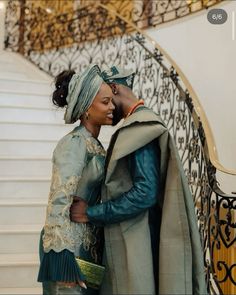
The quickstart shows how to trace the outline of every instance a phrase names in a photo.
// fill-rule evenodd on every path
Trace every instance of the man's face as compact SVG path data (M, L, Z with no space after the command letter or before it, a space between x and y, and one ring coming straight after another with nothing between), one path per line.
M123 119L124 116L123 111L121 107L121 103L118 98L114 95L113 98L113 103L115 107L115 109L113 111L113 119L112 126L114 126L119 123L120 120Z

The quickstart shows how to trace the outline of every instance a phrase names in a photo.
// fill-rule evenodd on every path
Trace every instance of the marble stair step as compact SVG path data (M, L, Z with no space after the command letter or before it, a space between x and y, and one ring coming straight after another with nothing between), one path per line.
M42 293L42 289L41 287L29 288L1 288L0 286L0 294L3 295L41 295Z
M32 157L0 157L0 166L1 168L0 173L0 177L24 177L28 175L31 175L31 177L51 177L52 165L51 159L47 157L38 157L40 158Z
M49 192L50 186L50 178L46 177L35 177L27 176L25 177L0 177L0 187L1 185L0 199L7 197L5 196L10 196L11 198L18 199L38 199L42 198L42 200L47 200Z
M40 232L42 228L44 223L44 219L43 218L41 224L37 224L5 225L0 225L0 240L2 241L0 244L0 254L22 254L33 253L38 255L39 245Z
M0 230L2 225L7 226L15 226L37 224L42 224L45 218L47 201L45 197L41 200L35 199L22 199L12 198L6 199L0 198Z
M13 288L31 288L40 287L41 285L37 282L37 278L39 266L39 259L38 254L30 254L0 254L0 284L1 288L9 288L10 285Z

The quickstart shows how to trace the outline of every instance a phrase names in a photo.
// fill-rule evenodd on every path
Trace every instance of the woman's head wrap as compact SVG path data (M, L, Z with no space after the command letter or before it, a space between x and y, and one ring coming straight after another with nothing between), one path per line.
M117 66L112 66L110 69L102 72L101 75L104 81L105 82L109 84L109 83L113 83L120 84L124 85L132 89L133 87L134 78L135 74L133 70L128 70L121 68Z
M66 100L68 104L65 112L64 119L66 124L72 124L78 120L81 116L83 114L89 109L103 82L100 69L97 65L91 65L81 74L74 74L71 79L68 88L68 94Z

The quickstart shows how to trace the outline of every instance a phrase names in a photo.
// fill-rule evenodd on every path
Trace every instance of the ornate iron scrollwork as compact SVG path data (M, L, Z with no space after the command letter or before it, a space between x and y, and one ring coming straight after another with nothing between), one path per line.
M137 96L145 99L145 104L159 114L170 131L176 144L189 184L192 194L203 248L207 283L211 294L223 294L226 282L236 286L234 274L236 265L232 259L225 259L233 254L236 243L235 220L236 205L235 196L226 195L219 189L216 179L216 170L209 158L206 136L204 130L188 88L177 71L161 51L148 41L144 35L135 31L134 27L118 16L111 13L106 8L99 6L86 6L71 13L60 15L52 22L45 12L32 10L31 1L26 1L24 5L26 15L20 23L21 1L9 1L6 19L6 33L5 44L7 50L19 51L19 46L23 46L24 56L43 70L53 76L65 69L72 68L79 72L90 63L96 63L104 69L109 66L118 64L124 67L135 69L136 73L134 84L134 91ZM24 26L24 36L23 41L19 42L20 26ZM38 32L35 28L44 21L43 28L49 29ZM164 1L170 5L174 6L174 1Z
M222 0L162 0L136 0L132 1L128 0L102 0L100 1L111 9L115 9L117 13L118 13L124 17L128 20L132 21L136 26L143 29L144 28L156 26L180 18L209 7L218 3L222 1ZM85 0L84 3L91 3L91 0Z

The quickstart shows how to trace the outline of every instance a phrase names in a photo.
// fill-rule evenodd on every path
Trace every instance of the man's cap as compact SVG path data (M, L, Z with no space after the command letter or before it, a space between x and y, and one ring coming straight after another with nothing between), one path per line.
M101 73L101 75L104 81L105 82L109 84L109 83L113 83L125 85L131 89L133 88L133 85L135 73L133 70L127 70L118 66L113 66L109 69L111 70L106 70Z

